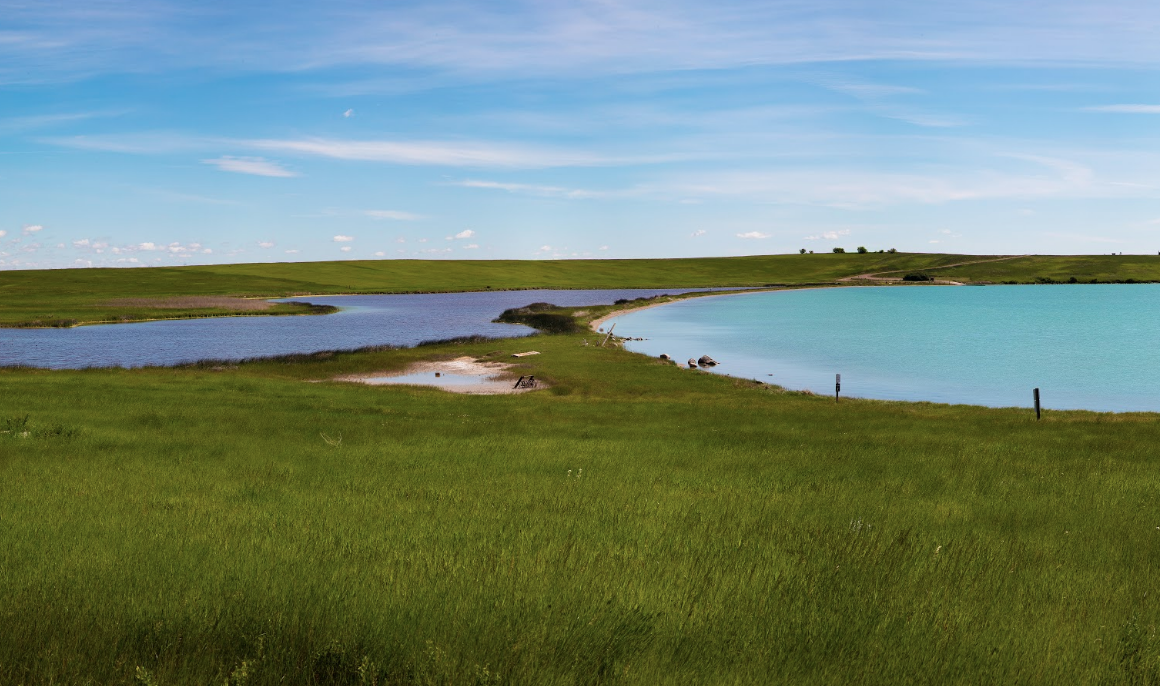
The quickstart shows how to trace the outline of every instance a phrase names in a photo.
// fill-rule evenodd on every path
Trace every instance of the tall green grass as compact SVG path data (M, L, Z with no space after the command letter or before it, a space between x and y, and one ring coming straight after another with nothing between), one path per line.
M1160 680L1159 532L1156 416L1048 411L1040 423L1029 410L828 399L685 369L611 349L582 345L578 335L539 337L519 373L533 373L551 388L516 396L471 397L427 389L310 381L402 366L415 359L464 354L502 360L529 341L486 341L248 363L232 368L0 372L0 418L22 429L0 437L0 683L298 684L1043 683L1142 684Z

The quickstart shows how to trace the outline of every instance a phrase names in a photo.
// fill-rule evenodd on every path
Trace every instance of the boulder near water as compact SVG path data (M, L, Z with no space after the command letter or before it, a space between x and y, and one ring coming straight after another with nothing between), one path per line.
M715 366L719 363L708 355L702 355L696 362L702 366Z
M689 358L688 363L689 368L693 368L693 369L697 368L697 360L693 358Z
M671 357L667 354L663 353L659 355L659 359L666 360L671 360Z

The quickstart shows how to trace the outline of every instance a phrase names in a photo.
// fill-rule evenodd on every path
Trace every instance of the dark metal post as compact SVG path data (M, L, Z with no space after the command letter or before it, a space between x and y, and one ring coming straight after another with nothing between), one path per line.
M840 383L840 378L841 380L840 374L836 374L835 391L835 401L838 402L839 400L841 384Z
M1036 415L1037 421L1041 419L1040 388L1035 388L1033 392Z

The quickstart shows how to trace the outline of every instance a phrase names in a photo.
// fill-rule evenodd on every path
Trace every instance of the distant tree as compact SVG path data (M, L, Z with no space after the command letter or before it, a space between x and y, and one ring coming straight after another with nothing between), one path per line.
M809 254L814 254L814 252L815 251L811 250L810 249Z
M857 253L860 254L864 254L868 253L868 249L867 248L863 246L859 246L857 249Z
M832 252L836 254L843 254L846 252L844 248L836 247L834 248L833 248Z
M895 248L891 248L886 251L891 254L897 253L897 251Z
M801 248L799 252L804 255L805 253L806 255L807 251L805 248Z

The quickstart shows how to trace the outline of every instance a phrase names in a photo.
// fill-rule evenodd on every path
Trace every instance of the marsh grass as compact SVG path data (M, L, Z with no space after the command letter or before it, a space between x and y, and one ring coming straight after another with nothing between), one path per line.
M1039 423L1028 410L825 399L748 381L692 372L618 350L579 345L581 336L538 336L539 356L520 361L526 371L551 381L553 390L512 396L462 396L425 388L304 382L393 368L434 357L506 358L526 341L460 341L404 350L380 349L202 367L70 371L0 370L0 427L62 427L69 434L0 439L0 683L200 684L787 683L1153 683L1160 674L1156 569L1160 567L1156 415L1048 411Z

